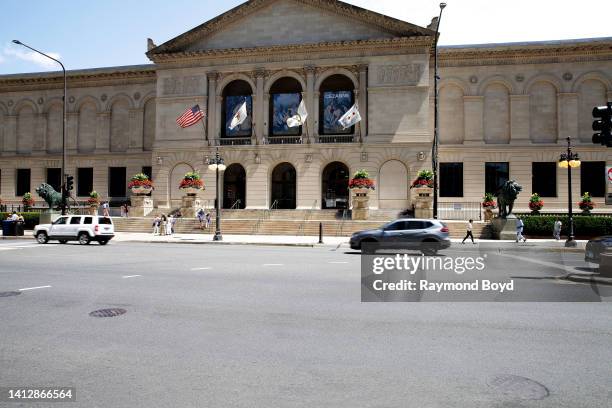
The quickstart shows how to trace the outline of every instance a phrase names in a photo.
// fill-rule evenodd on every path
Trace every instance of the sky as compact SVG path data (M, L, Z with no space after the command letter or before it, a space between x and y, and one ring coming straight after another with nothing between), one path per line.
M151 63L144 54L146 50L146 40L149 36L158 45L240 4L241 0L202 0L198 1L174 0L148 0L144 1L114 0L33 0L26 2L19 0L2 0L0 7L0 74L52 71L59 69L59 65L10 41L16 39L60 59L68 69L78 69ZM583 0L579 2L552 0L446 0L447 6L444 10L440 30L440 44L445 45L554 40L612 36L612 0ZM422 26L427 26L439 12L439 1L423 0L347 0L352 4L378 12Z

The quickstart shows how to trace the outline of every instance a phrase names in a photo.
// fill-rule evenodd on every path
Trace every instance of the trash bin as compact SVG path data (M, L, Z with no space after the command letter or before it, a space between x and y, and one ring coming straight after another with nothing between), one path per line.
M15 236L15 228L16 222L11 220L6 220L2 221L2 230L3 236Z
M17 221L19 222L15 222L14 230L15 232L15 236L24 236L25 222L21 221Z

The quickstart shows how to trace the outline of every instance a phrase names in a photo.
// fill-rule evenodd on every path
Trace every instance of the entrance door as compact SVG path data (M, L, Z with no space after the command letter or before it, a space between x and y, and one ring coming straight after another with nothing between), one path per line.
M347 166L340 162L332 162L325 167L322 174L322 209L343 209L348 208L349 192L348 194L349 171Z
M239 164L235 163L226 168L224 173L223 188L223 208L228 209L232 208L239 209L244 209L246 204L246 173L244 168Z
M276 202L276 208L281 209L296 209L296 169L289 163L284 163L277 165L273 170L271 178L271 206Z

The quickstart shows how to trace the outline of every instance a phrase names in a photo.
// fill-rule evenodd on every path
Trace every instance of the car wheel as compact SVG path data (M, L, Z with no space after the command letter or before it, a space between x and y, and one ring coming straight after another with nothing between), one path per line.
M61 244L65 244L69 241L65 240L61 239L63 240L59 240L59 243Z
M90 242L90 238L88 234L86 233L80 233L78 237L79 244L84 245L88 245Z
M374 254L376 251L377 242L373 240L365 240L360 242L360 248L363 254Z
M44 232L40 232L36 234L36 239L39 244L46 244L48 241L48 237L46 233Z
M424 255L428 256L432 256L436 255L439 249L438 244L438 242L434 241L422 241L420 250Z
M101 245L106 245L108 242L108 240L100 240L99 243Z

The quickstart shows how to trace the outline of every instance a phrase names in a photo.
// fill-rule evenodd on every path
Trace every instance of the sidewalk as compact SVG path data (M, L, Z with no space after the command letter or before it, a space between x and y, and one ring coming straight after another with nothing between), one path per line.
M310 247L323 245L336 247L342 244L348 248L349 237L323 236L323 244L318 244L318 236L257 235L223 235L223 241L213 241L213 234L198 233L194 234L177 234L170 236L155 236L150 233L116 232L112 242L173 243L212 244L220 245L225 244L295 246L301 246ZM490 246L510 247L515 246L527 248L531 247L558 248L558 249L583 251L587 240L576 240L578 246L574 248L564 248L565 240L543 239L528 239L526 243L517 243L512 240L477 239L475 243ZM3 237L0 230L0 239L26 239L34 240L33 231L27 229L22 236L11 236ZM461 243L462 239L454 238L450 240L456 245ZM466 241L465 246L467 247L472 245L470 241Z

